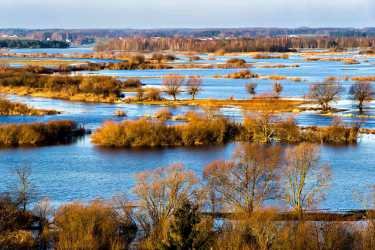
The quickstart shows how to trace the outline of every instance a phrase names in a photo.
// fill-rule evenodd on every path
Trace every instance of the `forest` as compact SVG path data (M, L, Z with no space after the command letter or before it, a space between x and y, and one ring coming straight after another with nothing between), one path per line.
M257 51L276 52L290 52L299 49L342 49L358 47L364 47L366 48L375 46L375 38L357 37L296 37L290 37L284 36L282 37L268 37L246 38L213 38L209 39L189 38L175 38L171 37L165 38L149 38L141 37L119 38L110 40L102 43L98 43L96 47L97 51L113 50L134 51L162 51L166 50L175 51L216 52L220 51L229 52L253 52Z
M67 48L71 45L69 43L64 41L46 40L39 40L19 39L0 39L0 48L7 48L11 49L22 48L28 48L32 49L39 48Z

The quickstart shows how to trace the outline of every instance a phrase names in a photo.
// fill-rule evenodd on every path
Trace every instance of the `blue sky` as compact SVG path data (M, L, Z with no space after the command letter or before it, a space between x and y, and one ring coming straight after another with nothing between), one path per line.
M184 27L188 28L211 27L299 27L303 26L318 27L366 27L375 26L375 0L369 0L0 0L0 27L51 28L163 28Z

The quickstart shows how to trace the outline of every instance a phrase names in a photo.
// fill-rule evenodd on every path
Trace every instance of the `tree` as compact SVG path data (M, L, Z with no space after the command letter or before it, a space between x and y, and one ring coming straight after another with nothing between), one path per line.
M209 244L211 237L211 233L212 221L205 221L200 214L198 205L193 203L187 199L184 199L174 213L173 217L168 234L166 243L162 243L160 249L167 250L176 250L209 249Z
M372 86L371 83L367 82L356 82L358 83L354 83L350 88L349 93L354 101L357 101L358 103L359 112L362 113L363 111L363 106L365 102L369 102L373 100L374 96L374 91Z
M136 94L136 98L138 101L142 101L144 99L145 91L142 87L138 88L137 87Z
M250 96L254 97L256 94L256 90L257 84L255 83L249 83L245 85L247 91Z
M301 218L303 214L303 210L307 209L316 204L324 198L324 190L329 186L330 176L330 166L321 166L319 163L319 155L318 146L311 144L303 143L293 148L287 149L286 154L286 166L284 167L285 187L284 198L290 207L296 211Z
M183 76L173 75L168 75L163 78L163 85L167 94L173 97L174 101L176 101L176 96L181 92L181 88L184 81L185 80Z
M137 196L139 200L139 204L138 217L143 228L148 235L154 228L161 227L169 220L175 211L180 205L183 200L192 198L193 194L193 187L197 182L195 175L192 171L185 170L182 164L176 164L163 168L159 168L151 171L147 171L137 174L137 182L134 189L134 192Z
M48 198L46 197L45 197L37 203L34 207L32 213L33 211L34 216L36 216L38 225L39 227L38 236L39 248L42 249L48 249L50 238L50 233L49 229L50 223L50 219L53 215L54 213L54 209L52 208Z
M34 200L36 196L36 192L35 187L32 183L30 179L31 173L31 169L28 167L20 167L15 169L15 174L18 180L16 186L14 187L15 197L15 201L18 206L22 208L24 212L25 212L29 203L33 201Z
M202 79L201 80L200 76L191 76L187 81L186 86L187 84L187 92L192 96L192 100L195 100L195 96L201 91Z
M279 97L282 91L283 91L283 87L282 84L276 81L273 85L273 91L276 97Z
M228 206L230 210L236 210L242 212L251 213L256 209L262 206L264 201L275 198L278 192L278 182L277 171L280 163L281 155L281 148L276 146L268 146L256 144L246 144L240 146L235 153L232 161L214 161L205 168L204 172L204 176L208 183L209 187L211 187L220 199Z
M311 85L309 94L310 98L314 99L318 102L321 107L323 111L328 111L330 108L330 103L338 100L339 99L339 95L342 90L342 88L338 83L330 82L323 82L325 83L320 83Z

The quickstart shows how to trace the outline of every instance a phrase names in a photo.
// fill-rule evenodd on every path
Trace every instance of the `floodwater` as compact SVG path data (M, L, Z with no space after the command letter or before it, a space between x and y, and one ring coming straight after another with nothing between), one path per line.
M117 193L130 193L135 181L135 173L175 163L183 163L186 167L195 171L200 178L205 165L216 159L230 159L237 145L233 143L220 146L206 147L155 149L149 150L105 149L94 146L90 141L90 137L86 136L73 144L34 148L0 149L0 191L6 191L15 181L12 171L15 167L28 166L32 169L32 181L36 186L40 197L47 196L56 204L76 200L88 201L98 197L109 198ZM375 182L375 158L373 154L375 147L375 136L362 136L358 145L341 147L321 146L321 162L330 164L332 168L332 182L325 201L319 204L319 208L337 210L364 207L352 194L357 193L367 195L371 191L371 187ZM91 104L41 98L7 96L12 100L25 103L37 108L62 110L62 115L38 117L17 116L5 117L0 115L0 123L18 123L54 120L59 119L70 119L94 131L106 120L120 121L124 119L136 119L145 115L151 115L163 107L155 106L124 104ZM346 65L341 62L305 62L301 56L292 56L288 59L255 60L249 57L241 57L256 65L284 63L282 64L300 64L299 68L266 68L252 67L250 70L261 75L281 75L303 78L301 82L286 80L280 81L284 87L282 95L286 97L301 98L307 93L312 82L322 81L327 77L361 76L374 75L374 59L352 54L362 63L358 65ZM148 86L161 87L161 76L166 74L199 75L203 77L203 89L197 98L247 98L244 86L250 81L258 84L257 93L271 93L273 81L262 79L239 80L222 78L216 79L213 75L223 75L240 70L236 69L180 69L178 70L151 70L83 72L85 74L113 75L121 78L134 77L140 78ZM341 100L334 106L346 109L342 114L345 122L360 122L362 127L375 128L375 119L371 118L364 119L354 118L347 114L355 114L355 107L346 94L352 81L340 81L345 89ZM332 117L319 115L313 112L293 114L300 125L329 125L332 121ZM221 110L223 114L233 119L241 120L243 114L239 109L229 107ZM195 107L171 107L171 111L175 115L199 109ZM226 61L228 57L215 57L215 60L208 60L208 55L200 55L203 59L200 63L216 63ZM127 118L119 118L114 115L116 110L123 110L127 112ZM374 102L366 110L367 114L373 115ZM178 98L188 98L184 93ZM32 53L27 51L17 50L21 53ZM59 49L58 53L70 53ZM182 62L185 57L179 57Z

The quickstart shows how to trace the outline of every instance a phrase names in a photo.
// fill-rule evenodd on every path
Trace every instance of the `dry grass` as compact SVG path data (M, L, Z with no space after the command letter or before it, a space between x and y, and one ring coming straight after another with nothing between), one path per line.
M38 89L27 87L6 87L0 86L0 93L20 95L21 96L25 96L42 97L47 98L60 99L72 101L90 102L107 103L113 103L119 100L111 96L107 97L102 96L94 94L86 93L80 93L71 95L71 93L62 91L58 92L50 91L43 89Z
M232 106L244 109L250 111L257 111L290 112L299 112L303 110L298 107L304 104L308 104L309 102L297 100L280 99L272 98L257 98L249 100L218 100L210 99L184 100L180 100L174 101L170 100L150 101L140 101L142 102L135 101L131 103L150 105L165 105L169 106L178 105L195 106L218 107L216 108Z
M278 55L272 54L257 54L252 57L254 59L287 59L289 58L289 54L282 54Z
M269 65L261 65L255 66L258 68L297 68L301 66L298 64L271 64Z
M257 74L250 72L252 71L246 70L241 71L232 73L231 73L225 76L226 78L237 79L244 79L257 78L258 76Z
M352 77L351 80L354 81L375 81L375 76L355 76L357 77Z
M310 62L322 61L329 62L333 61L334 62L343 62L345 64L360 64L360 62L353 58L331 58L313 57L308 57L310 58L306 58L305 61Z
M265 79L276 80L286 80L287 78L286 76L276 75L270 75L268 76L262 76L261 78Z
M14 64L26 65L37 66L56 66L65 65L80 64L84 64L87 63L82 61L66 60L57 60L59 59L44 60L17 58L0 58L0 64L7 64L5 65Z
M345 55L349 55L349 53L347 52L328 51L327 51L309 51L300 53L297 54L303 57L320 56L336 56Z

